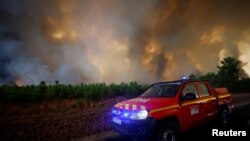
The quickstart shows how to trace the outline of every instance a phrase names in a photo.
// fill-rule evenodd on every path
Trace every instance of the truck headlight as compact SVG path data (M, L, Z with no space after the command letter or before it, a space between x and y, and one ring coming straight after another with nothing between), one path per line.
M148 115L148 111L146 110L139 110L141 111L134 112L131 114L130 119L137 120L139 120L146 119Z

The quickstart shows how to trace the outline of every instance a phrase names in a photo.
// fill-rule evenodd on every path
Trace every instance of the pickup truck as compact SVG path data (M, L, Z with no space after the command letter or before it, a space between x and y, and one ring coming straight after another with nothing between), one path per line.
M208 81L180 80L175 81L155 83L150 86L143 94L136 98L120 102L114 105L112 109L112 114L111 125L114 130L121 134L136 137L147 139L151 138L158 141L175 141L180 139L182 133L194 128L216 120L222 125L226 125L233 108L232 99L226 88L212 88Z

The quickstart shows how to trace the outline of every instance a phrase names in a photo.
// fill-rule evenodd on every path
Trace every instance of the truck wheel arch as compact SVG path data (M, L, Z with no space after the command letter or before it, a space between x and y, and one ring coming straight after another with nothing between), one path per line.
M157 126L159 126L166 122L174 122L179 129L180 129L180 124L178 118L175 116L171 116L169 117L168 117L161 119L157 121Z
M166 135L163 135L167 132L171 133L172 135L170 136L174 135L176 137L174 137L176 141L178 141L180 138L180 131L181 133L179 122L177 117L173 116L171 117L169 117L159 120L157 124L157 128L156 132L157 131L155 135L156 135L156 140L158 141L162 141L162 137Z

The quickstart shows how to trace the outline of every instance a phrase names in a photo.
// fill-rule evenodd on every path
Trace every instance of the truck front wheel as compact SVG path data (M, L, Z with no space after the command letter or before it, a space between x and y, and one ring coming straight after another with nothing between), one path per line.
M180 133L178 128L176 124L172 122L167 122L163 124L159 127L159 129L157 137L157 141L178 141L180 138Z

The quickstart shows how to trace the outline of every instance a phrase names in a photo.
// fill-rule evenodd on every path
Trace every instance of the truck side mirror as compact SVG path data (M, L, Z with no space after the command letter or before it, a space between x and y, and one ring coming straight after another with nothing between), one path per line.
M192 100L196 99L196 95L193 93L187 93L183 98L182 96L182 100Z

